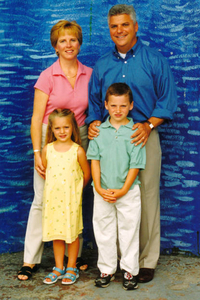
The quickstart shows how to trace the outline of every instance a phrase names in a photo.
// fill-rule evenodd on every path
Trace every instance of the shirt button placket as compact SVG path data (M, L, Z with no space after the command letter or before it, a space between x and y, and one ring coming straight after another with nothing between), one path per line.
M125 59L122 73L122 77L125 78L126 77L126 73L127 65L126 67L127 63L127 59L126 61Z

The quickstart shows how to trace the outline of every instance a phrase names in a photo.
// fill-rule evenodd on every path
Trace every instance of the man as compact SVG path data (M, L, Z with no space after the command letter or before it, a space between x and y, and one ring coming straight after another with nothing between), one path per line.
M133 118L135 124L132 128L138 130L131 136L132 142L136 145L146 146L147 161L145 170L140 171L142 206L142 211L140 233L140 270L138 276L138 282L147 282L153 279L160 252L160 197L159 193L161 162L161 151L158 131L157 127L162 124L165 120L172 120L176 107L176 91L172 74L168 64L164 57L156 51L142 44L141 40L137 37L138 25L134 8L130 5L120 4L112 7L108 14L108 21L111 38L115 44L114 48L99 59L94 68L89 87L89 106L88 117L86 121L89 125L88 137L91 139L98 135L98 126L105 120L108 115L108 111L104 108L104 101L107 88L114 82L124 82L130 86L132 90L134 103L134 109L130 111L129 116Z

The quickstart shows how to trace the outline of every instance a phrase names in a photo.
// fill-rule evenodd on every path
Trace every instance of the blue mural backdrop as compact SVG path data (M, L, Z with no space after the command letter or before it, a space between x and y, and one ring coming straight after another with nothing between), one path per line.
M41 71L50 65L57 59L49 40L50 29L60 19L76 20L83 28L83 43L79 57L80 61L89 66L93 67L97 59L113 45L110 40L107 22L107 12L111 6L122 1L87 0L63 1L45 0L41 1L23 0L0 0L0 49L1 53L0 70L0 167L0 253L9 252L16 252L23 249L24 237L27 219L33 195L32 184L33 156L30 135L30 125L33 103L33 86ZM200 107L199 90L200 77L199 46L200 35L199 31L200 9L200 0L146 0L134 1L128 0L123 3L133 4L138 15L139 30L138 34L146 44L160 51L168 60L175 78L178 95L178 108L174 121L161 127L160 133L163 155L161 182L161 223L162 227L161 242L161 253L183 253L199 255L200 206L199 202L200 166L199 158L200 152L200 118L199 111ZM91 238L86 235L86 240Z

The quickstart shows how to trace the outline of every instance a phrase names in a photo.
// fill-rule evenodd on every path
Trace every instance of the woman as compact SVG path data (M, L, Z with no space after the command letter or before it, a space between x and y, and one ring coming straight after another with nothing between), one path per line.
M33 113L31 123L31 137L33 146L35 166L34 175L34 190L35 194L29 215L25 239L24 258L24 265L18 273L18 280L29 280L33 272L37 270L37 264L40 264L43 250L42 235L42 204L45 170L42 163L41 156L41 150L44 144L49 114L56 108L67 108L73 111L80 129L81 139L83 147L86 151L88 142L87 137L87 126L85 125L86 111L88 104L88 85L92 70L79 62L77 58L82 42L82 28L74 21L70 22L65 20L61 20L52 27L50 37L51 43L58 56L58 60L48 68L42 72L34 87L35 89ZM79 258L82 248L82 239L80 239L80 249ZM85 265L83 269L88 267Z

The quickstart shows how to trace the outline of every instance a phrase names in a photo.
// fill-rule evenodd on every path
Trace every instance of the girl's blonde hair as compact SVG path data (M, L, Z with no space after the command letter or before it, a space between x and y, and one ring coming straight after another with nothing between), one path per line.
M74 113L71 110L67 109L56 109L49 115L48 122L46 137L45 144L52 143L50 142L56 141L56 139L52 130L53 124L55 117L69 117L72 125L72 135L71 137L72 141L80 145L81 145L81 141L79 128L77 123L75 117Z

